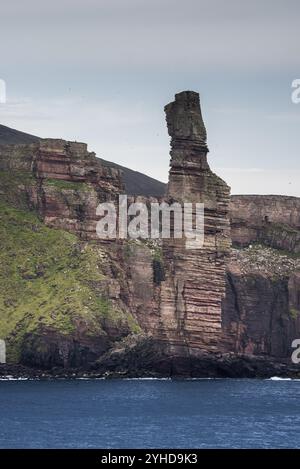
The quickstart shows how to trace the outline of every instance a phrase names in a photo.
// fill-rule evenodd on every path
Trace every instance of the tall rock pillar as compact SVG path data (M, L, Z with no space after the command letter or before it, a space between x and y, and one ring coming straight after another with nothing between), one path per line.
M211 171L207 161L206 131L201 114L199 94L191 91L185 91L175 95L175 101L167 105L165 109L168 131L171 138L171 157L167 197L168 203L179 202L203 203L205 216L204 229L204 244L202 248L187 249L185 239L163 239L163 257L165 272L165 280L161 283L159 336L162 341L168 344L171 352L182 356L199 354L205 351L220 351L221 323L221 305L225 292L225 262L230 249L230 233L228 213L230 190L226 183Z

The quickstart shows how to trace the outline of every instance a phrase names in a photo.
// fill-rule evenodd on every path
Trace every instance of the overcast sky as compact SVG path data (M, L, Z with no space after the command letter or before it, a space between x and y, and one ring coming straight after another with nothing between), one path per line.
M198 91L201 96L202 110L208 134L210 166L231 185L233 193L274 193L300 196L300 105L293 104L291 98L291 82L300 76L300 2L296 0L55 0L48 2L33 0L11 0L0 4L0 78L7 82L7 104L0 104L0 123L43 137L57 137L86 142L97 155L146 173L163 181L168 180L169 144L163 108L173 97L176 92L188 89Z

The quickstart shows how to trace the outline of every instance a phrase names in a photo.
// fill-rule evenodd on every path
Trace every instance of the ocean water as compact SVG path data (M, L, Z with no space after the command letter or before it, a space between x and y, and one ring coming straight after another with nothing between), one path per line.
M167 380L72 380L34 381L0 381L0 448L300 448L300 381L290 380L203 379L175 381Z

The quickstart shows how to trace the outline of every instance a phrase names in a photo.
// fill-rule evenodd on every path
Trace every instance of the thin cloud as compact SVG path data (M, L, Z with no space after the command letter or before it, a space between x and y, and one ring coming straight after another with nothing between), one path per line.
M154 67L159 67L161 71L176 70L180 67L185 67L200 71L205 67L236 69L244 68L253 70L294 66L298 56L299 19L300 4L291 0L288 9L285 1L255 1L246 3L235 0L224 1L190 0L179 2L163 0L159 2L115 1L53 1L47 4L35 1L17 2L13 0L1 6L1 31L2 61L9 63L36 64L49 67L52 73L51 62L62 68L91 66L98 70L108 67L119 70L123 68L148 70Z

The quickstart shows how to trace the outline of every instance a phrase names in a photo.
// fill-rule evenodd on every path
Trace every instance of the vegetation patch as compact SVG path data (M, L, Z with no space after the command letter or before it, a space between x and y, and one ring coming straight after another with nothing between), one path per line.
M297 319L297 318L300 313L300 311L293 307L291 308L290 309L290 315L293 319Z
M36 180L31 173L23 171L16 171L13 173L9 171L0 171L0 199L8 203L18 207L24 209L28 208L28 198L26 192L24 189L32 187L36 184Z
M78 181L68 181L64 180L47 178L44 182L44 184L48 186L52 186L62 190L70 190L87 191L91 190L91 189L90 185L84 182Z

